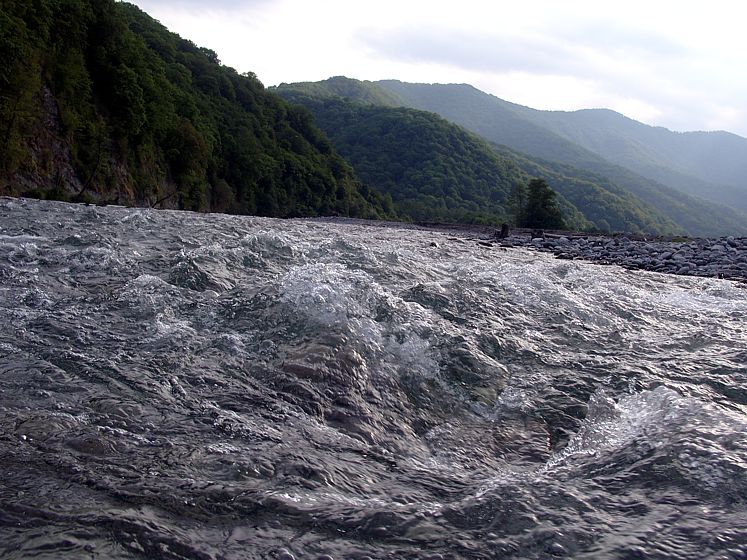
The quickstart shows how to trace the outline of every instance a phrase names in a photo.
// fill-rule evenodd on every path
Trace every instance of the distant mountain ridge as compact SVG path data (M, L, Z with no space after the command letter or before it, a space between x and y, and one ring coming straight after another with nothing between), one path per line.
M587 140L584 146L569 139L571 126L551 125L545 121L560 118L584 118L597 113L593 110L573 113L542 112L505 101L465 84L412 84L391 80L370 83L396 95L407 106L435 112L450 120L475 132L489 140L533 156L583 169L611 180L662 212L692 235L711 236L732 233L743 235L747 232L747 215L735 201L743 201L740 187L720 187L714 183L703 184L703 179L687 175L688 182L678 182L679 190L645 175L645 166L627 167L604 157L587 147L593 145L598 152L611 153L612 149L603 149L604 143L589 139L601 134L594 126L578 126L576 130L584 130ZM689 138L688 134L707 144L711 138L729 138L732 153L742 145L743 138L727 133L674 133L666 130L667 135ZM655 159L656 150L646 148L642 140L642 153L650 153L655 168L666 175L673 182L685 173L671 170L668 163ZM621 136L610 131L602 135L608 143ZM728 169L738 169L729 173L737 176L741 160L737 157L736 164ZM617 115L613 111L601 110L603 116ZM698 147L689 147L690 153L698 153ZM656 128L635 123L646 130ZM696 197L691 193L700 187ZM621 116L625 121L636 122Z
M433 112L447 110L442 104L446 101L454 101L457 107L471 96L492 98L493 111L500 107L614 163L640 173L638 167L664 168L714 186L730 186L747 191L747 139L727 131L709 131L675 132L662 127L646 125L610 109L585 109L574 111L551 111L534 109L497 98L467 84L412 84L395 80L373 82L405 104L441 109ZM672 188L680 188L673 183ZM657 178L642 174L651 179Z
M336 148L353 166L362 179L392 196L398 211L415 219L491 223L512 220L511 192L517 182L527 183L532 177L543 178L558 193L563 216L568 226L579 229L595 228L601 230L664 233L681 233L682 229L628 192L608 182L600 181L590 173L530 157L503 147L497 147L432 113L402 107L402 100L394 96L381 95L378 86L345 78L337 78L323 82L280 85L275 90L290 102L301 104L311 111L322 130L331 138Z
M607 109L589 109L571 112L553 111L539 111L514 105L515 110L531 121L597 154L611 162L629 168L646 177L704 199L732 205L747 211L747 139L728 132L674 132L662 127L649 126Z
M679 230L693 235L714 236L729 234L747 235L747 214L734 209L681 192L606 159L593 151L564 137L559 126L557 132L544 126L534 110L504 101L467 85L413 84L392 80L364 82L343 77L337 77L319 82L280 85L276 91L290 90L303 91L306 95L334 97L389 107L404 106L432 112L475 133L493 143L496 152L512 160L530 175L545 175L552 187L583 212L587 219L603 228L607 223L613 230L634 231L642 221L641 212L662 216L646 226L650 231Z

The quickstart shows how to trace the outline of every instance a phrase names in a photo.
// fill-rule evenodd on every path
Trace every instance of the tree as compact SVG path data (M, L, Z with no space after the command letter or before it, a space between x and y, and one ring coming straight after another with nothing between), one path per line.
M517 222L520 227L532 228L563 229L565 225L562 218L555 193L547 184L543 179L532 179L528 186L528 192L526 197L526 201L517 218Z
M520 227L524 219L523 217L527 206L528 190L526 185L522 182L517 182L513 187L507 201L507 208L511 215L513 215L515 224Z

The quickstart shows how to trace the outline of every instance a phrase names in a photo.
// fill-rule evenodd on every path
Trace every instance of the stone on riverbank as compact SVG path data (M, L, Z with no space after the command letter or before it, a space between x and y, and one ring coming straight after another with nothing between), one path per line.
M498 239L497 244L506 247L524 247L544 252L551 252L560 259L583 260L605 264L617 264L626 268L639 269L671 274L732 279L747 283L747 238L736 238L732 236L718 239L689 239L681 241L657 240L638 241L623 237L613 237L594 235L547 235L535 238L535 233L512 232L508 237Z

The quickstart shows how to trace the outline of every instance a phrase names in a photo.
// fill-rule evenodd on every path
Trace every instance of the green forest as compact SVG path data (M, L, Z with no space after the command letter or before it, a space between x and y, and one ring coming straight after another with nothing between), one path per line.
M0 194L21 195L287 217L292 216L343 215L377 218L394 218L391 200L360 182L346 161L337 153L306 110L291 105L266 90L253 73L241 74L220 64L216 53L175 35L133 5L107 0L3 0L0 16Z
M315 88L315 84L301 84L298 90L295 85L280 86L277 91L289 101L303 105L311 111L319 125L363 180L392 197L396 211L402 216L421 221L437 221L497 225L504 222L519 225L521 217L511 198L512 193L525 188L532 177L508 158L497 153L486 141L432 113L400 107L390 107L334 96L324 87ZM598 229L593 222L585 218L579 210L563 196L558 196L556 202L567 226L576 229ZM377 101L381 99L362 88L346 88L346 92Z
M173 33L133 5L113 0L2 0L0 18L0 195L287 217L334 215L370 218L491 224L527 222L515 200L538 178L547 189L545 201L551 208L550 222L574 229L678 234L683 232L716 233L723 227L739 230L729 209L717 209L700 200L691 200L601 160L595 155L526 121L504 102L466 86L434 86L396 82L364 82L343 77L266 89L252 72L242 74L221 64L217 54ZM528 150L548 145L558 147L549 160L495 142L505 137L524 139ZM453 101L452 115L443 109Z
M462 129L448 123L436 115L404 108L390 108L347 101L341 98L314 98L280 88L280 92L290 101L302 104L311 111L319 125L363 180L383 192L390 194L399 213L415 220L491 224L514 221L507 209L508 197L517 184L525 182L526 178L519 168L495 154L484 141Z

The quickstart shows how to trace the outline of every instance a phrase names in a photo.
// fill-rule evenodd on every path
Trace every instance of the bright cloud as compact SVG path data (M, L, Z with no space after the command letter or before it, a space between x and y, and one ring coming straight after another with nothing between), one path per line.
M747 15L747 5L737 1L641 0L613 3L585 0L531 0L511 4L476 0L445 1L439 0L379 0L373 2L278 0L134 0L140 6L172 30L218 52L223 62L241 71L254 71L265 84L323 79L335 75L372 80L388 78L431 83L468 83L504 99L541 109L571 110L588 107L607 107L647 123L677 130L726 129L747 137L747 72L743 71L743 53L747 52L747 38L742 28Z

